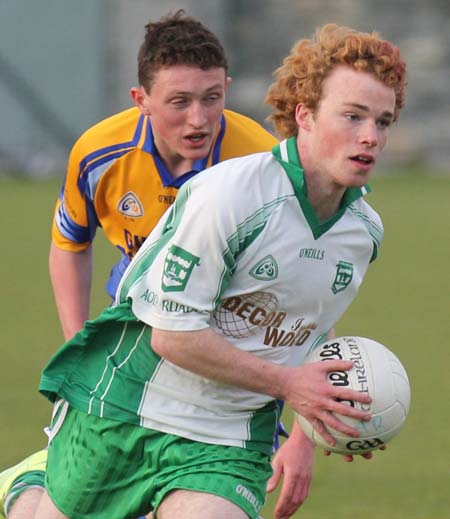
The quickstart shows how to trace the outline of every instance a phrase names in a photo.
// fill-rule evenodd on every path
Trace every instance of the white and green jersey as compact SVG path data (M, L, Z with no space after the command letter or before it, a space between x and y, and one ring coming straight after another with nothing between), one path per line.
M368 189L347 189L339 213L323 223L319 222L308 200L295 140L290 138L274 148L273 153L260 153L224 162L205 171L183 186L173 206L148 238L124 274L117 293L116 306L107 310L58 352L44 371L40 389L51 398L62 397L81 410L98 415L125 421L204 442L253 448L269 453L277 420L276 404L271 397L215 382L187 371L158 356L149 346L152 327L167 330L190 331L211 327L239 348L272 362L291 366L301 364L306 354L325 337L355 297L370 262L376 255L382 236L382 226L379 217L362 198Z

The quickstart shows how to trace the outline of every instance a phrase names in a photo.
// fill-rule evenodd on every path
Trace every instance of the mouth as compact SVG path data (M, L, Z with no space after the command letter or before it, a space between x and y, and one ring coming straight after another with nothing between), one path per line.
M366 154L357 154L359 155L351 156L350 159L351 160L361 166L365 167L372 166L375 164L375 160L373 156Z
M208 133L202 132L196 132L198 133L193 133L185 136L184 139L188 141L193 144L203 144L203 143L208 137Z

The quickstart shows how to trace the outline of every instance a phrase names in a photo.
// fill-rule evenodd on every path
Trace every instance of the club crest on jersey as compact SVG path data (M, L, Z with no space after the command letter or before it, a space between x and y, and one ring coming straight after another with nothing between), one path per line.
M130 191L123 195L120 199L117 205L117 210L122 214L126 216L133 217L140 217L144 215L143 207L137 196L131 191Z
M272 255L268 255L262 259L249 271L249 275L258 280L266 281L276 279L278 276L278 267L276 262Z
M200 265L200 258L179 247L172 245L169 250L166 256L162 281L162 290L165 292L184 291L194 267Z
M348 262L343 261L339 261L336 266L337 266L336 274L335 279L331 288L332 292L335 294L344 290L350 283L352 279L353 275L353 264Z

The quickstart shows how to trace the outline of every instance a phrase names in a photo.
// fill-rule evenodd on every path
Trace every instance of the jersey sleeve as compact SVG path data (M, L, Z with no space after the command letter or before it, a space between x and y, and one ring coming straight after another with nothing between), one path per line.
M128 296L132 301L132 309L138 319L154 327L167 330L199 330L209 326L210 316L236 268L239 251L252 238L253 224L246 218L252 209L240 201L236 194L238 187L224 181L218 170L224 168L222 164L204 172L181 188L176 201L165 220L161 238L157 240L152 232L132 263L133 267L127 272Z
M377 257L384 235L384 230L382 221L378 213L372 208L367 204L366 206L367 216L365 220L365 224L370 235L372 239L373 247L372 254L370 259L370 263L374 261Z
M75 144L70 154L68 164L66 175L56 204L53 221L52 230L52 241L57 247L67 251L78 252L88 248L95 234L97 226L93 208L85 194L85 186L82 185L82 176L86 161L82 136Z

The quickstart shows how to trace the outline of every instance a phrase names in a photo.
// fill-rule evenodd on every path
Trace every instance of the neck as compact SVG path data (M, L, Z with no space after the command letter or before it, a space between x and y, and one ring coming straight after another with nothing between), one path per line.
M346 188L335 183L311 158L303 141L300 138L297 144L300 160L304 173L304 177L307 188L307 197L315 212L317 217L321 223L335 214L339 209Z
M338 186L327 177L321 174L320 170L304 167L304 177L307 188L307 197L315 212L317 217L321 223L337 213L340 207L346 188L342 186Z
M172 160L168 161L164 159L165 164L173 178L177 178L187 172L192 170L194 162L194 160L180 157L177 157Z
M158 145L155 138L155 146L158 154L161 159L173 178L177 178L189 171L192 170L195 159L186 158L176 153L171 153Z

